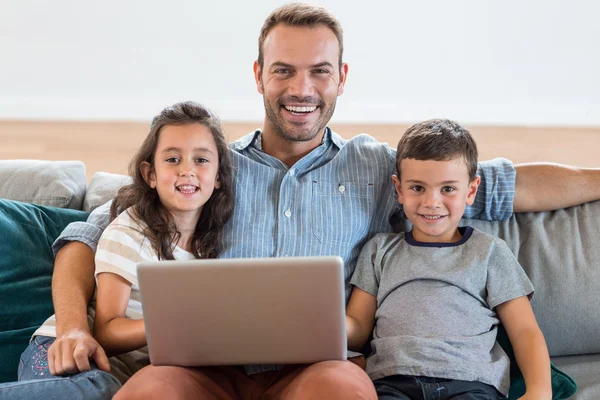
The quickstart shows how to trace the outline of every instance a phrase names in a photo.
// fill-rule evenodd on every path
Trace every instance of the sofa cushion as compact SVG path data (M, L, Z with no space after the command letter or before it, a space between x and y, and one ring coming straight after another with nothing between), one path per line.
M63 208L69 208L81 210L86 190L86 173L84 164L79 161L50 161L28 160L1 160L0 165L0 198Z
M578 387L578 392L570 399L575 400L596 400L600 399L600 353L593 355L568 356L560 357L553 357L552 362L563 370L576 380Z
M600 307L596 304L600 290L600 207L600 200L578 206L550 212L532 213L516 213L508 221L494 222L463 220L464 223L498 236L505 240L520 262L533 284L535 291L532 303L538 322L544 334L551 356L575 355L600 353L600 342L597 337L600 327Z
M510 390L508 400L517 400L525 394L526 387L524 378L518 366L514 355L514 351L511 345L507 333L501 325L498 332L498 342L502 347L510 358ZM572 378L553 364L551 364L552 399L557 400L568 399L577 392L578 387L573 378Z
M130 177L123 175L101 172L99 172L94 174L88 186L82 210L90 212L99 206L114 198L121 187L132 182Z
M51 294L51 280L54 259L51 248L53 241L70 222L86 220L88 212L29 204L0 198L0 305L0 378L0 382L16 380L16 375L20 354L25 349L32 334L39 325L53 313Z

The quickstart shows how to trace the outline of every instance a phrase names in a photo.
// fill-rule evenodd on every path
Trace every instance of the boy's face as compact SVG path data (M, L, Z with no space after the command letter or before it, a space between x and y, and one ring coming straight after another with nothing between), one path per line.
M423 242L455 242L461 237L457 229L459 221L464 213L465 206L473 204L480 180L479 176L470 182L466 164L461 158L445 161L402 159L400 166L400 180L395 175L392 178L398 193L398 201L403 205L405 213L413 225L413 236L415 240Z

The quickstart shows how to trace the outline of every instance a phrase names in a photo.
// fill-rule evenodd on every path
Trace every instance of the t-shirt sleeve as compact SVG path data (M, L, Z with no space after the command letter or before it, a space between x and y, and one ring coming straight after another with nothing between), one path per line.
M466 207L464 217L486 220L504 220L510 218L513 212L514 195L516 178L516 171L513 164L509 160L501 158L491 160L479 163L477 173L481 179L476 198L473 205Z
M498 238L494 238L490 252L490 257L488 261L488 271L486 288L487 290L487 301L490 308L494 308L504 302L524 296L532 296L534 290L532 284L525 272L512 252L505 242Z
M356 268L350 282L351 284L376 297L378 292L380 272L381 271L377 255L379 248L377 235L363 246L358 258Z
M132 227L119 224L118 220L114 220L103 233L98 244L95 259L95 275L106 272L117 274L127 280L133 285L138 285L137 270L137 263L148 260L148 252L146 241L143 234Z

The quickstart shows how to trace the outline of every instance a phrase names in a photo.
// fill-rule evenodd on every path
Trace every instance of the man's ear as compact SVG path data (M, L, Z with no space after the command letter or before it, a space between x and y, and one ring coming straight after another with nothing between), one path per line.
M477 176L469 183L468 192L466 203L470 207L474 202L480 182L480 178L481 177Z
M255 61L253 66L255 81L257 86L257 90L259 94L264 94L262 80L262 69L259 64L258 61Z
M155 174L152 167L149 162L143 161L140 166L140 170L144 179L148 185L152 188L156 188L156 181Z
M403 196L402 192L401 183L400 179L395 175L393 175L392 178L392 180L396 189L397 194L398 198L398 202L401 204L403 204Z
M343 94L344 90L345 83L347 78L348 70L348 64L344 62L341 66L340 71L340 81L338 87L338 91L337 95L339 96Z

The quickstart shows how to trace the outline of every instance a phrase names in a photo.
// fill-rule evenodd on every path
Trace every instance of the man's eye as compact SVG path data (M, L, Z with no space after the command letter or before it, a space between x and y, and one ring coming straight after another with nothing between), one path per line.
M287 68L278 68L280 69L276 69L274 72L277 74L283 75L291 73L289 72L291 71Z
M313 71L317 74L329 74L329 70L325 69L317 69Z

